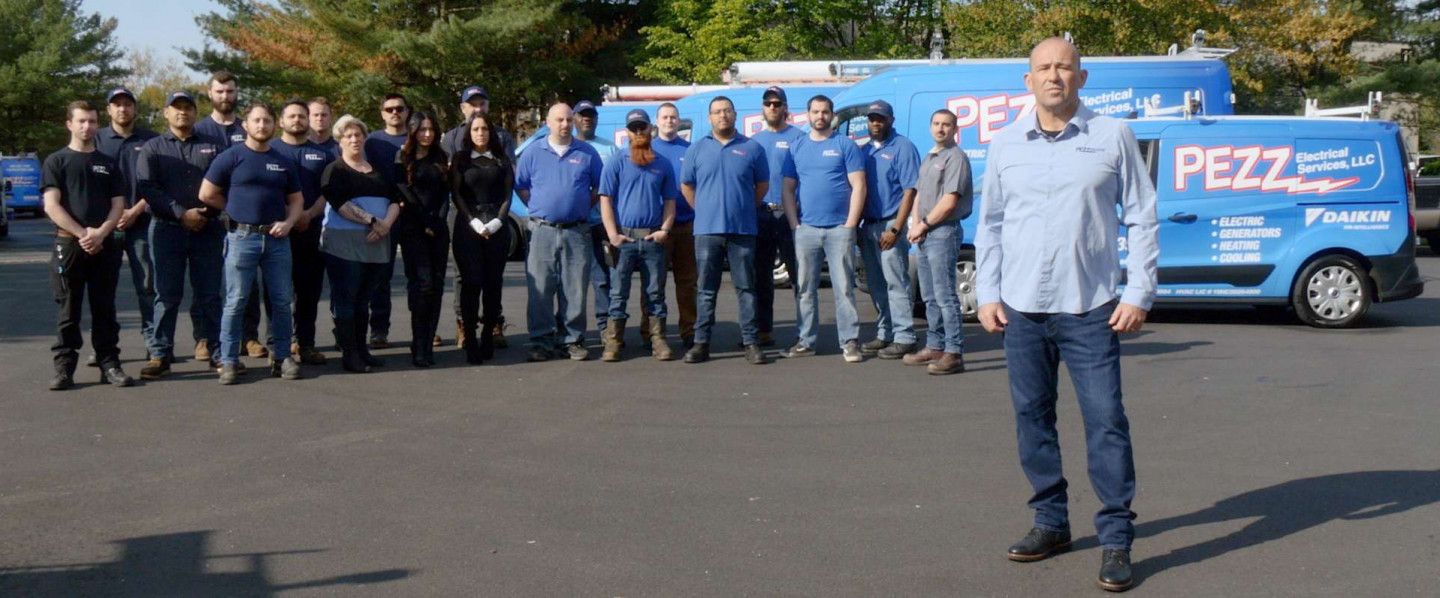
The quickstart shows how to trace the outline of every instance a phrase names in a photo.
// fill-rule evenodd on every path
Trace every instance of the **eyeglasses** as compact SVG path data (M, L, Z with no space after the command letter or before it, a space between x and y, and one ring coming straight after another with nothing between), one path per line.
M399 114L407 112L408 108L404 106L391 106L389 107L384 107L383 110L384 112L392 114Z
M767 101L762 104L766 107L775 108L784 106L784 103L779 101Z

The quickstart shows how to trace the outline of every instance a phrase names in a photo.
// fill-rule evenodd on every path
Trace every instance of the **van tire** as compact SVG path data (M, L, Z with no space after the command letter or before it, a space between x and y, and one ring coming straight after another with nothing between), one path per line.
M978 298L976 284L978 270L977 269L976 253L974 249L961 249L958 256L956 267L956 278L957 296L960 302L962 320L966 322L978 322Z
M1355 325L1368 311L1373 301L1366 270L1354 259L1345 255L1331 254L1314 259L1304 268L1294 284L1291 302L1297 317L1307 325L1322 328L1343 328Z

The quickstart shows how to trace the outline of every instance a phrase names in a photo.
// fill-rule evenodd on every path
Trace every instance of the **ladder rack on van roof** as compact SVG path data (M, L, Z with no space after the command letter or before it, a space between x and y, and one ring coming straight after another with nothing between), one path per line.
M1324 109L1320 109L1318 99L1308 97L1305 101L1305 117L1359 116L1363 121L1378 116L1380 105L1382 101L1382 92L1372 91L1367 94L1367 103L1362 106L1354 106Z
M1202 111L1204 94L1203 90L1198 88L1194 90L1186 90L1183 95L1182 104L1176 106L1162 107L1153 99L1144 99L1144 117L1150 117L1179 115L1188 120L1194 115Z

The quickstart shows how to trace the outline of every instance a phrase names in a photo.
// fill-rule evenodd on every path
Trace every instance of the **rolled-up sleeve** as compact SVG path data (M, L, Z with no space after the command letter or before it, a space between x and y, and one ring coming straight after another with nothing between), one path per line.
M989 149L988 161L982 184L980 217L974 241L977 261L976 284L977 302L982 305L1001 301L1001 270L1003 262L1003 253L1001 244L1005 209L1005 197L1000 179L1004 161L1000 143L992 143Z
M1121 195L1118 201L1122 208L1122 222L1127 228L1128 256L1126 260L1126 283L1120 301L1147 310L1152 306L1157 286L1158 234L1157 195L1132 130L1122 125L1116 138L1119 142Z

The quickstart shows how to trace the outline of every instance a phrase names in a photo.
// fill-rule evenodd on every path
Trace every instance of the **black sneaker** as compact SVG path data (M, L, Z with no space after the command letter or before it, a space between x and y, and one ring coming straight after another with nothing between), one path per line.
M73 375L66 372L56 372L49 385L49 390L56 391L67 390L74 387Z
M135 385L135 380L124 372L118 365L104 370L101 379L116 387L129 387Z
M876 353L876 357L885 360L896 360L901 359L906 355L915 351L917 346L913 343L892 343Z
M538 346L533 346L528 349L527 358L527 362L541 362L548 361L552 358L552 354L550 350L544 347Z
M1107 591L1116 592L1123 592L1133 587L1133 579L1130 558L1130 551L1122 549L1104 549L1102 555L1101 564L1097 580L1098 586Z
M1007 550L1007 559L1018 562L1032 562L1042 560L1058 553L1068 550L1071 546L1071 534L1067 531L1051 531L1036 527L1030 530L1026 536Z
M708 361L710 355L709 344L697 342L684 354L683 362L693 364Z
M874 357L882 350L891 345L891 343L877 338L860 345L860 352L866 357Z
M302 377L299 363L293 355L281 361L271 361L271 373L272 377L278 377L287 380L298 380Z
M798 343L781 353L783 357L788 358L810 357L815 355L814 349L808 346Z
M759 345L755 344L745 346L745 357L747 362L752 365L761 365L770 363L769 359Z

